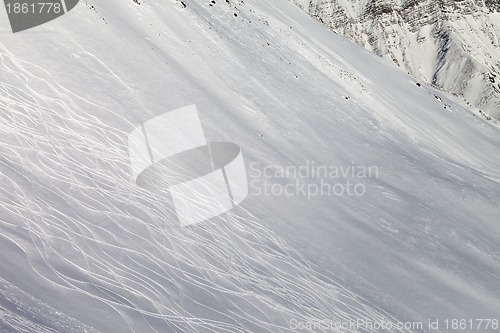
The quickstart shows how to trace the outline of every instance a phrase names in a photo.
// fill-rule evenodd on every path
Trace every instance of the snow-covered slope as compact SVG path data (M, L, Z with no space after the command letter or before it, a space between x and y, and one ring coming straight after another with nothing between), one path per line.
M417 82L399 68L334 34L286 0L204 1L145 0L138 4L131 0L83 1L67 15L35 29L13 35L4 23L0 29L0 330L4 332L305 332L332 331L325 326L298 328L324 319L339 325L362 319L371 324L407 322L408 328L364 329L362 325L346 327L342 332L447 332L444 319L497 319L500 306L500 153L500 129L444 95ZM146 120L169 111L196 103L208 141L231 141L242 147L251 186L248 198L229 213L191 227L180 228L169 195L143 189L134 183L128 158L127 135ZM348 170L376 169L376 173L313 176L280 175L279 170L296 170L307 165ZM312 191L322 181L343 186L348 182L359 186L357 194L321 195ZM265 193L264 180L280 188L292 183L289 194ZM429 319L441 319L439 328L427 328ZM483 327L469 331L494 332Z
M419 79L459 96L496 119L500 118L500 4L496 1L472 0L459 1L451 0L379 0L375 1L361 0L291 0L302 8L334 30L377 54L393 61Z

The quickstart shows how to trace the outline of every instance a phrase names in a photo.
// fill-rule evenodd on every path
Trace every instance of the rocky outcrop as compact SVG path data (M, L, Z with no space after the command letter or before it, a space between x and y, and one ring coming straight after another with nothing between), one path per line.
M291 0L334 31L347 37L355 42L379 55L390 59L419 79L435 85L449 92L463 97L470 103L496 119L500 119L500 2L496 0Z

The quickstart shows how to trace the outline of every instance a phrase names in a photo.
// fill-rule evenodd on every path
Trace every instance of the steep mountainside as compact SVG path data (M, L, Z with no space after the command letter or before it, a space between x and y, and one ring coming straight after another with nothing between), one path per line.
M495 118L500 119L500 2L492 0L297 0L291 0L334 30L375 53L390 59L418 78L454 94L464 97L469 103Z
M474 113L456 97L418 82L396 65L335 34L287 0L189 0L82 0L70 13L36 28L12 35L1 10L0 22L0 333L244 333L338 332L335 327L316 326L320 323L342 325L341 333L458 332L443 326L444 320L488 318L497 321L500 307L500 208L500 128ZM129 137L140 129L154 144L140 146L150 160L188 127L182 126L172 133L172 121L158 124L152 132L146 122L195 104L205 139L210 142L228 142L241 147L249 188L246 199L227 213L183 228L168 188L148 189L135 181ZM216 190L207 182L192 190L203 199ZM478 329L476 321L470 333L499 333L494 327ZM176 156L180 165L198 165L180 152ZM176 134L170 142L150 134ZM440 320L441 326L428 328L429 320ZM225 183L235 173L225 170ZM367 325L385 326L374 330Z

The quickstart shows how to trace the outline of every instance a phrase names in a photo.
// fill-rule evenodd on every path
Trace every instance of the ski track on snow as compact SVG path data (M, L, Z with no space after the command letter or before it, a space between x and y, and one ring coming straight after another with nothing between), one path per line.
M319 274L279 237L261 225L256 217L242 207L211 221L186 228L180 228L166 196L144 190L135 185L129 174L126 141L127 133L108 126L85 112L79 105L98 108L97 103L71 92L50 79L46 80L33 74L45 70L33 64L19 61L1 45L0 54L2 76L8 78L0 83L0 131L3 135L0 147L0 222L8 237L24 250L31 266L40 276L61 287L89 296L107 304L121 314L132 331L136 331L137 318L148 324L152 332L158 332L158 322L168 330L187 332L264 332L293 331L288 324L292 318L302 321L327 319L336 322L346 322L363 318L374 321L396 320L338 284ZM0 323L12 328L15 324L1 316ZM69 328L60 326L57 332L74 332ZM54 332L40 327L37 332ZM108 109L111 117L121 117ZM46 71L43 77L52 78ZM51 92L44 95L37 91Z

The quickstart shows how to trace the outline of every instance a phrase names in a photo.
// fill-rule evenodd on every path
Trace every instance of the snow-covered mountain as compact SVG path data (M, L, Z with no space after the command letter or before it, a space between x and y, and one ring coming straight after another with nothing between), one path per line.
M452 320L466 320L468 332L497 332L500 297L500 129L461 104L459 99L418 82L399 67L335 34L287 0L258 1L82 0L69 14L35 28L12 35L4 11L0 11L0 144L0 329L1 333L254 332L331 332L340 326L342 332L454 332ZM129 135L147 121L163 114L195 103L207 141L231 142L240 146L246 165L249 188L248 198L229 212L189 227L180 227L171 196L166 191L146 189L136 184L129 155Z
M468 103L496 119L500 119L500 2L493 0L465 0L461 1L449 0L291 0L296 4L337 32L377 54L393 61L419 79L464 98Z

